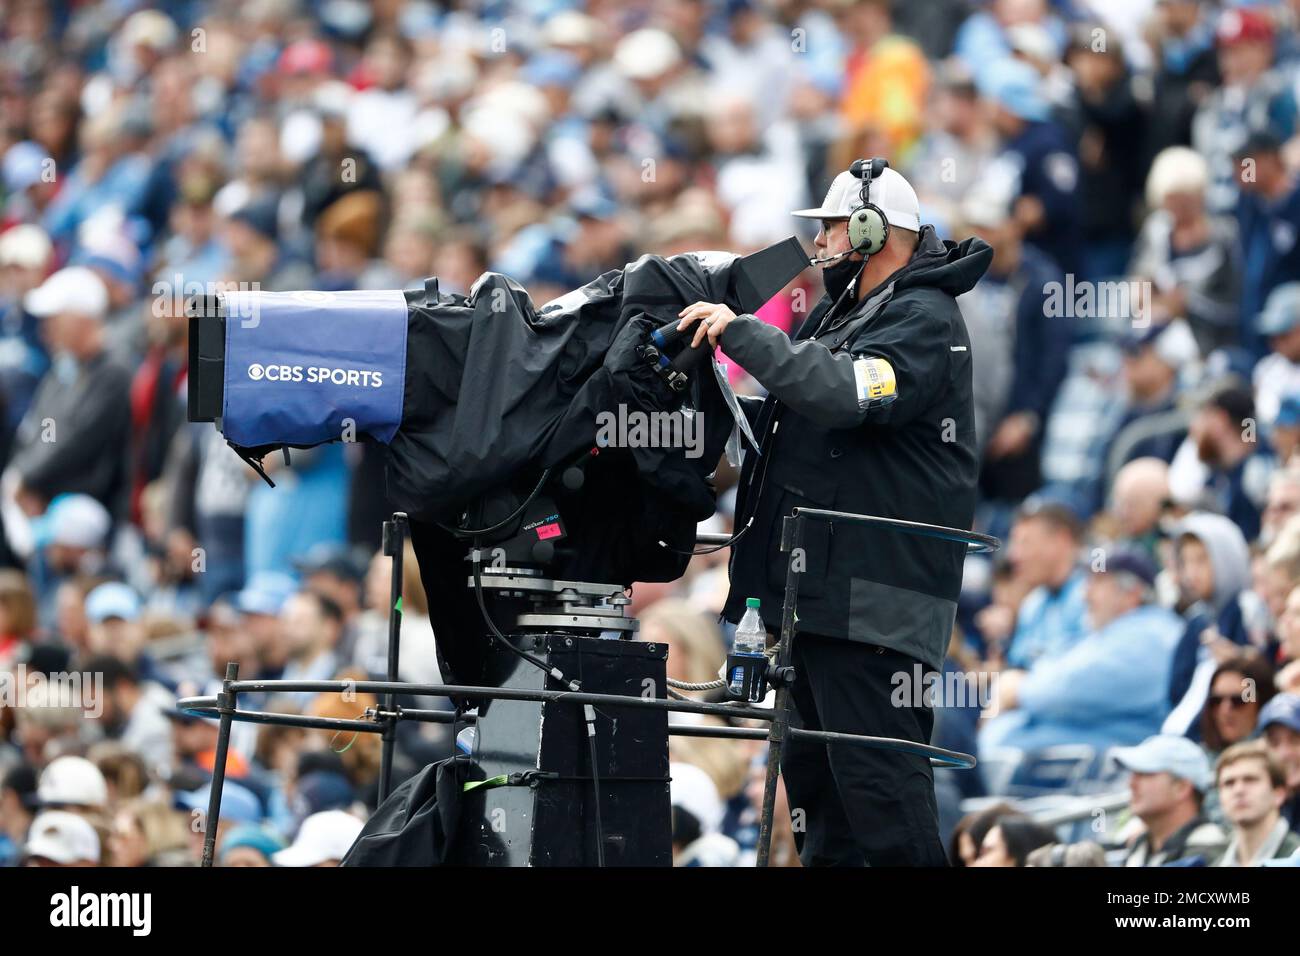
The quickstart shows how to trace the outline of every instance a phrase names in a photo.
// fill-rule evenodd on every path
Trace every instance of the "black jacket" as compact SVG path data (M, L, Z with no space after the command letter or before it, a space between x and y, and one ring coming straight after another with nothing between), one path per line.
M760 597L765 624L779 630L788 556L780 552L781 519L795 507L831 509L967 529L973 521L978 473L969 338L954 297L970 289L988 268L993 250L976 237L957 243L942 240L926 225L912 260L817 334L830 306L829 298L819 303L793 340L750 315L738 318L723 333L722 346L770 392L757 418L763 455L746 455L738 494L736 528L754 522L732 550L730 593L722 616L738 622L747 597ZM937 669L941 665L954 620L965 551L963 544L862 525L831 525L808 522L796 611L799 630L893 648ZM895 371L898 398L890 405L862 408L853 361L866 355L884 358Z

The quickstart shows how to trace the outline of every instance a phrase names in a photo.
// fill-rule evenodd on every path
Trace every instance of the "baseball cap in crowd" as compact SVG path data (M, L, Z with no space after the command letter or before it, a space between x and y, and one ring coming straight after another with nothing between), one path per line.
M82 863L98 864L102 856L99 838L93 826L79 815L64 811L47 811L38 815L31 824L23 852L26 857L46 859L58 864L67 865Z
M303 823L293 843L288 847L274 854L272 860L276 865L288 867L311 867L330 861L341 861L358 837L363 827L362 821L351 814L341 810L329 810L309 816Z
M1216 26L1216 39L1221 46L1229 46L1246 42L1262 42L1273 43L1274 31L1271 18L1267 12L1239 7L1225 9L1220 16Z
M70 266L54 273L38 287L27 293L24 299L24 307L32 316L45 317L62 313L74 313L102 318L108 307L108 291L102 279L92 270L84 266Z
M291 75L313 74L318 75L329 74L333 58L329 45L322 41L311 39L301 39L290 43L281 53L276 67L281 74Z
M91 496L83 494L64 494L56 497L50 504L45 513L35 524L34 537L38 546L55 545L88 549L104 547L112 521L105 507Z
M1205 406L1219 409L1226 413L1232 422L1240 423L1255 416L1254 396L1250 388L1231 384L1214 390L1205 400Z
M1275 696L1260 710L1258 721L1258 727L1260 731L1266 730L1269 725L1280 724L1300 734L1300 695L1292 693L1283 693Z
M920 231L920 214L918 198L913 188L902 175L891 168L885 168L870 184L870 202L882 210L891 225L913 231ZM832 219L847 219L860 202L862 181L851 172L846 170L835 177L821 206L793 211L791 215L798 217L823 220Z
M243 223L263 237L271 241L278 241L278 208L274 202L260 200L247 203L230 214L230 221Z
M1189 782L1200 792L1206 792L1212 784L1213 777L1208 758L1202 749L1188 738L1177 735L1160 734L1149 737L1137 746L1117 748L1114 752L1114 760L1120 766L1130 771L1141 773L1154 773L1165 772Z
M699 823L701 834L716 833L720 829L725 813L725 808L712 778L703 769L691 764L675 762L669 766L671 805L690 814Z
M12 791L22 806L30 810L39 808L40 802L37 793L38 774L33 767L25 763L20 763L8 770L0 781L0 792L7 791Z
M1271 337L1284 334L1300 323L1300 282L1288 282L1277 286L1269 293L1255 323L1256 330L1260 335Z
M568 89L573 87L582 74L582 66L574 56L560 52L551 51L539 54L533 58L524 66L521 77L528 84L537 87L553 86Z
M39 144L29 141L25 141L14 144L5 151L3 160L0 164L0 176L3 180L6 192L12 194L21 192L40 181L44 172L49 155Z
M1289 428L1300 427L1300 394L1293 393L1285 396L1281 401L1279 410L1274 420L1274 427L1283 428Z
M229 831L221 840L220 859L224 862L231 851L241 848L251 848L270 861L275 853L285 848L285 842L276 834L261 826L252 824L243 824Z
M104 808L108 802L108 790L104 776L96 765L86 758L70 755L57 758L47 765L40 777L37 789L37 797L42 806L70 806Z
M234 780L226 779L223 783L219 812L220 819L245 824L258 824L263 818L261 801L251 790ZM211 788L211 783L190 791L183 791L175 794L174 801L177 809L207 811L209 804Z
M124 21L119 36L122 43L128 47L142 45L157 50L166 50L174 44L178 37L177 27L167 15L159 11L146 9L138 11Z
M650 80L665 74L681 62L682 54L677 41L666 31L653 28L645 28L631 32L621 39L614 50L612 61L620 73L632 80Z
M295 817L301 820L324 811L346 809L356 800L353 786L346 776L339 773L324 771L305 774L296 783L293 809Z
M293 559L292 564L295 570L304 577L320 573L328 573L345 580L361 580L366 573L353 558L346 546L322 542L311 547L303 554Z
M85 602L85 613L88 621L95 624L114 618L129 622L139 619L141 608L140 599L130 586L120 582L107 582L96 587L88 593Z
M997 103L1012 114L1028 122L1045 121L1049 116L1049 104L1042 92L1042 79L1036 70L1026 62L1005 57L980 70L977 76L977 87L982 96Z
M46 233L38 226L31 224L19 224L0 234L0 266L17 266L25 268L43 269L49 261L53 251L52 245Z
M1283 144L1282 138L1269 129L1257 129L1250 132L1243 143L1233 154L1234 159L1239 160L1245 158L1276 154L1281 151Z
M1158 571L1153 562L1140 550L1129 548L1122 548L1107 556L1105 564L1105 574L1128 574L1140 580L1146 587L1154 586Z
M242 614L258 614L276 616L285 602L297 589L296 582L290 576L277 572L256 572L247 582L245 587L234 595L234 607Z
M1194 335L1186 322L1181 319L1173 319L1166 323L1152 324L1142 329L1132 329L1121 339L1121 347L1127 354L1136 355L1149 346L1154 348L1156 356L1166 365L1176 370L1200 360L1200 351Z

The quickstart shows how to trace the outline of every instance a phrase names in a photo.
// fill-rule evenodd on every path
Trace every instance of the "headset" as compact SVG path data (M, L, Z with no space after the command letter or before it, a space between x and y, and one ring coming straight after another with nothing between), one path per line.
M850 214L847 225L848 235L853 251L868 256L881 252L887 243L890 232L890 224L883 210L870 202L870 184L872 179L879 177L888 165L888 160L881 158L874 158L870 160L857 159L851 165L849 171L861 180L860 203Z

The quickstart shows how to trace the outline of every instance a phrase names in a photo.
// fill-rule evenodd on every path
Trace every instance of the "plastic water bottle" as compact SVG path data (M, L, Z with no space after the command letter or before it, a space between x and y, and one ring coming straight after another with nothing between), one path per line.
M753 677L747 678L747 672L765 667L766 631L760 613L760 598L747 598L745 611L735 633L729 673L730 693L733 697L751 699L757 691Z
M737 628L734 639L734 653L757 654L763 655L766 650L766 630L760 614L761 601L757 598L746 598L746 610Z

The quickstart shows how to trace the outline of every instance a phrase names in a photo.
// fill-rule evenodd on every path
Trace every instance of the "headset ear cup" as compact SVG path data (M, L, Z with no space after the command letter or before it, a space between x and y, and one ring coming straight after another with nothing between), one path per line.
M873 255L879 253L884 247L888 239L889 227L888 222L878 208L868 205L853 212L848 223L848 237L854 250L865 255Z

